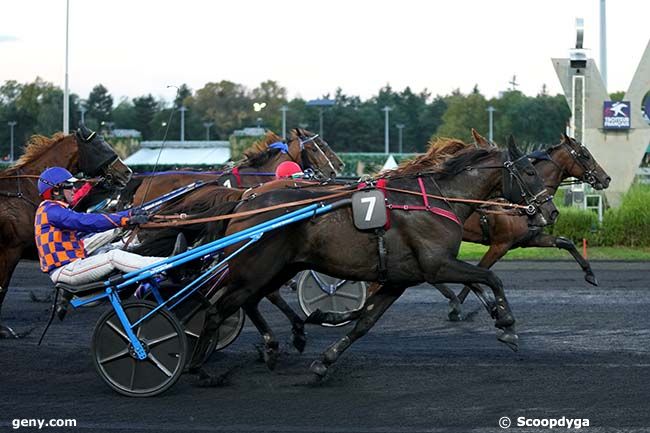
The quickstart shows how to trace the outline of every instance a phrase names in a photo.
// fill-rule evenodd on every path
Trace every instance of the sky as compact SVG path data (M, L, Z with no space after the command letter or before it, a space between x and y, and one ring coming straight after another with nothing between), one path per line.
M311 99L334 93L339 86L346 94L369 98L387 83L398 91L408 86L416 92L426 89L433 94L447 94L457 87L466 94L476 85L489 98L508 88L514 74L522 92L536 96L545 83L550 94L562 93L550 59L567 57L576 40L575 19L580 16L585 22L585 45L589 56L599 62L599 0L405 0L393 1L375 0L238 0L234 1L186 0L70 0L69 55L69 89L84 98L98 82L106 86L116 102L125 96L130 98L150 93L171 101L176 90L166 86L186 83L195 91L208 82L231 80L252 89L264 80L274 79L287 89L289 96ZM38 76L63 87L65 72L65 0L0 0L0 81L31 82ZM626 90L650 37L650 0L607 0L608 91Z

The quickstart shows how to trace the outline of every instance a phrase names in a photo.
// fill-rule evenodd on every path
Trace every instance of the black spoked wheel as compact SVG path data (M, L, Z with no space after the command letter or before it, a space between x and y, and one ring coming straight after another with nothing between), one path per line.
M362 307L365 303L367 286L365 282L342 280L310 270L301 273L297 283L297 290L300 307L307 316L317 310L341 313L356 310ZM347 322L336 325L324 325L327 326L341 326L349 322Z
M111 388L121 394L132 397L147 397L160 394L172 386L182 374L187 358L187 340L182 326L177 318L168 311L162 309L132 330L143 344L148 357L140 361L135 355L130 342L114 310L110 310L102 315L96 325L92 341L93 362L100 376ZM156 308L156 304L148 301L131 301L123 304L124 311L132 324Z
M219 328L218 333L218 342L214 350L222 350L234 342L240 334L245 324L245 312L240 308L239 310L224 321Z
M179 306L178 311L174 310L179 317L184 328L188 341L189 355L193 355L194 348L203 329L205 318L206 303L197 296L191 296ZM205 362L215 350L221 350L233 343L241 333L245 322L245 314L241 308L237 312L226 319L219 328L218 332L213 335L210 340L204 356Z

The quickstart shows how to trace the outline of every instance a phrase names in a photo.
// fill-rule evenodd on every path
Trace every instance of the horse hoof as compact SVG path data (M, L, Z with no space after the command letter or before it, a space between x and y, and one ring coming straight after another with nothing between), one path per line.
M508 312L507 313L499 315L496 321L495 322L495 327L499 328L500 329L505 329L515 324L515 319L513 315Z
M324 378L327 374L328 368L323 362L319 360L314 360L316 361L313 361L310 367L310 371L320 378Z
M324 313L319 309L318 309L313 312L305 319L304 323L313 324L318 324L318 325L322 324L325 318L325 313Z
M267 347L264 352L264 361L267 366L268 369L272 371L275 369L279 355L279 351L275 348Z
M462 319L461 310L461 306L460 302L452 300L449 303L448 320L454 322L463 320Z
M19 339L20 337L13 330L13 329L7 326L0 324L0 339Z
M510 332L506 331L497 337L497 339L501 342L505 344L512 350L515 352L519 351L518 350L518 336L514 332Z
M585 280L589 283L595 286L598 286L598 282L594 274L592 273L585 275Z
M307 343L306 336L303 331L298 331L300 332L294 332L292 342L294 346L298 351L299 353L303 353Z

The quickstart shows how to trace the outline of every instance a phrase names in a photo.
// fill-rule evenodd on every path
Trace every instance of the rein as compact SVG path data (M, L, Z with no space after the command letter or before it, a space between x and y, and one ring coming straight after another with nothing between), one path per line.
M165 216L154 215L154 218L162 219L175 220L166 222L153 222L140 225L143 228L155 228L170 227L210 222L237 218L254 215L275 210L304 205L312 204L321 201L329 200L351 194L355 192L353 189L349 191L343 191L316 198L300 200L292 202L275 205L259 209L230 214L201 218L189 219L186 214L171 215ZM241 203L246 200L240 200Z
M181 226L239 218L302 205L307 205L353 194L358 189L351 189L316 198L300 200L248 211L202 218L192 218L186 214L162 215L154 215L153 218L168 221L156 222L150 222L139 226L143 228L157 228ZM429 206L428 198L451 202L468 203L488 206L494 205L519 209L530 211L530 205L526 206L512 203L447 197L426 193L420 176L418 180L421 190L420 192L384 186L380 188L387 191L418 196L423 198L425 206L403 206L390 204L386 206L389 210L397 209L404 210L427 210L461 224L453 212ZM243 202L254 198L254 195L238 202ZM340 188L347 186L336 186Z
M478 204L489 206L497 206L513 208L527 210L530 206L516 204L507 202L488 201L484 200L469 199L455 198L436 195L426 193L424 195L428 198L436 199L451 202ZM419 192L389 187L385 187L386 190L400 193L413 195L422 197L423 193Z

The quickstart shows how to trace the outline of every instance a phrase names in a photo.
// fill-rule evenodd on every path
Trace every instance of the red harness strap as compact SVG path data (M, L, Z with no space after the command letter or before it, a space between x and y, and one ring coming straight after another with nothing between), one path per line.
M231 172L232 174L235 178L237 187L241 187L241 176L239 172L239 167L234 167Z
M388 230L390 227L390 210L417 211L429 211L436 215L441 216L450 220L461 226L463 225L456 215L452 211L429 205L429 203L425 187L422 178L418 177L418 182L423 199L424 206L386 204L387 214L387 222L383 229ZM387 179L383 178L376 181L376 188L383 191L385 196L386 192ZM366 187L367 183L363 182L359 184L358 189L362 189Z

